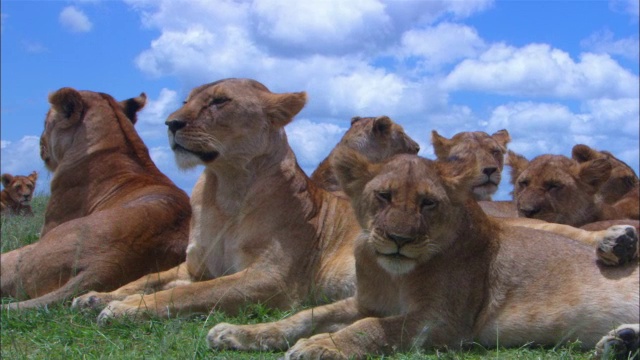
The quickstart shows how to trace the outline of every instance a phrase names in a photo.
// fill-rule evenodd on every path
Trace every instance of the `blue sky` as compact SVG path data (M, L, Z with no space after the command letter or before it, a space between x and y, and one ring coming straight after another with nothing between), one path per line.
M421 155L433 158L429 137L432 129L449 138L459 131L481 130L490 133L505 128L512 134L510 148L531 158L543 153L568 154L577 142L613 152L639 172L638 0L584 1L395 0L328 0L298 1L280 0L224 1L211 0L45 1L3 0L1 4L1 171L20 175L40 171L39 191L47 191L50 178L39 159L38 140L48 106L47 94L65 86L108 93L120 100L145 92L150 99L136 126L159 168L189 193L201 169L183 172L175 166L163 123L167 115L179 107L190 88L225 77L248 77L260 80L274 92L307 91L310 102L286 131L302 168L310 174L342 136L352 116L387 115L403 125L409 134L421 144ZM507 199L511 187L504 180L496 198Z

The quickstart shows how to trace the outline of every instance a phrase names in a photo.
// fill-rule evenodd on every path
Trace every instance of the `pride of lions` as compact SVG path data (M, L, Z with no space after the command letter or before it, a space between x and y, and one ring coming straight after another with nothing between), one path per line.
M106 325L118 318L172 317L221 311L236 315L246 304L259 303L278 309L291 309L305 304L318 305L276 322L251 325L216 324L207 335L210 348L258 351L286 351L285 359L351 359L415 349L456 348L472 345L516 347L529 344L553 346L575 340L601 358L638 358L640 303L640 275L638 262L639 182L635 172L611 153L576 144L570 157L545 154L529 160L507 149L510 133L461 132L450 139L432 131L436 161L418 157L419 146L388 116L352 118L350 129L310 178L300 169L283 128L301 111L307 100L306 92L274 93L252 79L225 79L193 88L183 105L166 119L169 142L180 168L205 167L189 197L156 168L134 127L137 112L145 106L145 94L118 103L108 94L64 88L52 93L41 141L41 157L53 176L40 241L1 255L1 296L16 300L1 305L6 312L71 301L73 309L99 308L98 323ZM26 176L2 175L2 215L31 215L30 201L38 174ZM505 164L510 167L514 201L493 201Z

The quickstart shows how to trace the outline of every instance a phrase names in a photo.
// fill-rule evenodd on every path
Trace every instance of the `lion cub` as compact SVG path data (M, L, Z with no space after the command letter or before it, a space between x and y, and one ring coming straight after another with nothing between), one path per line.
M370 117L362 117L356 116L351 119L351 125L340 141L327 157L321 162L316 170L312 173L311 178L314 182L324 189L334 192L341 190L336 176L330 164L337 150L342 147L347 147L358 151L366 157L369 161L378 162L400 153L417 154L420 149L419 145L405 133L403 127L391 120L388 116Z
M304 311L278 322L242 326L223 323L217 325L207 334L210 347L244 350L285 350L292 344L285 357L290 359L323 358L339 359L356 358L421 348L444 347L456 348L473 342L490 348L498 344L508 347L521 346L531 343L552 346L569 341L579 340L584 348L593 348L599 340L617 325L637 322L639 315L640 287L637 264L614 268L600 267L591 248L546 232L502 225L486 216L468 190L476 177L475 171L456 164L436 162L411 155L399 155L384 164L372 164L351 149L337 154L334 164L340 182L350 199L362 230L355 247L357 290L354 296L338 302ZM626 345L618 334L632 332L631 341L638 341L637 326L629 325L605 338L606 345Z
M4 215L18 215L33 216L33 212L30 204L35 188L38 175L36 171L33 171L30 175L26 176L18 175L14 176L7 173L1 175L2 183L4 188L0 194L0 199L1 213Z

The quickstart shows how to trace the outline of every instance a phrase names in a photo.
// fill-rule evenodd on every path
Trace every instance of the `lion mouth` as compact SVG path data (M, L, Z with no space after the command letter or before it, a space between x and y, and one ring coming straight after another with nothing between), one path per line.
M172 150L175 152L184 152L192 154L196 156L202 161L206 163L214 161L217 157L218 157L219 153L215 151L207 152L202 152L194 151L187 149L184 147L176 143L173 144Z
M377 256L379 256L395 260L409 260L410 258L402 254L398 251L393 253L382 253L378 251L376 251Z

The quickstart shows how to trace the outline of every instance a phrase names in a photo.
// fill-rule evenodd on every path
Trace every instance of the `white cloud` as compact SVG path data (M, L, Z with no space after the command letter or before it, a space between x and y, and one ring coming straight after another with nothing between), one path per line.
M331 150L340 140L346 129L333 124L321 123L317 123L304 119L298 119L287 125L286 129L288 140L297 157L299 163L309 175L328 154Z
M0 32L2 32L4 31L4 27L6 20L9 16L9 15L4 13L0 13Z
M504 44L496 44L476 59L464 59L446 78L444 85L449 91L464 90L482 91L515 96L551 96L568 99L588 99L606 96L616 98L638 96L638 77L622 67L606 54L583 53L580 57L580 62L575 62L566 51L552 48L546 44L531 44L518 49Z
M637 36L624 38L616 40L614 39L614 35L610 30L606 29L593 34L581 42L581 46L592 52L600 53L604 53L621 56L626 58L638 61L640 51L639 40Z
M636 22L638 21L638 17L640 14L640 5L638 0L610 0L610 8L615 11L628 13L633 16Z
M40 42L24 41L23 44L24 49L29 53L36 54L38 54L48 52L48 48L46 47L41 43Z
M80 10L73 6L69 6L64 8L61 12L59 16L59 20L62 25L68 30L72 32L89 32L92 28L93 24L85 14Z

